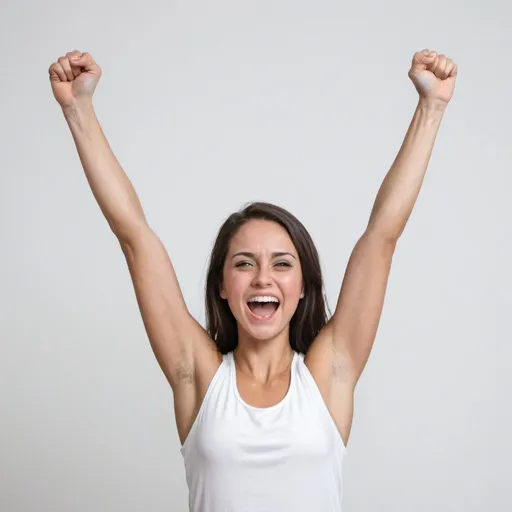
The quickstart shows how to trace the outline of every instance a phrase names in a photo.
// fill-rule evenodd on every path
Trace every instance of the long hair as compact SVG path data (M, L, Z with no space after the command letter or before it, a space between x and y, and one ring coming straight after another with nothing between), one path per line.
M231 240L240 227L250 220L255 219L272 221L282 226L288 233L298 253L301 264L304 287L304 294L290 322L290 344L293 350L306 354L309 347L316 336L327 321L327 308L318 253L310 235L301 222L287 210L269 203L255 202L232 214L226 219L219 231L212 251L207 274L205 295L206 317L206 329L221 353L225 354L235 349L238 343L238 334L237 323L226 300L220 297L220 288L223 278L223 268Z

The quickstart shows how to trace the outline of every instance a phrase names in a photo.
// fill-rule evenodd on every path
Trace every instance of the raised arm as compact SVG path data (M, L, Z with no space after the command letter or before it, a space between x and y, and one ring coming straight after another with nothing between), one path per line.
M327 394L334 389L331 384L338 381L353 387L364 369L374 342L380 319L393 256L397 242L405 227L420 191L438 132L445 110L453 94L457 71L456 65L443 55L425 50L414 55L409 75L419 94L419 101L404 141L391 168L385 177L377 195L366 231L357 242L349 260L334 315L316 340L308 353L311 363L324 378L324 384Z
M130 181L114 155L98 121L93 107L92 96L101 75L101 69L89 54L76 51L69 53L51 65L49 70L51 86L55 97L61 107L72 134L86 177L96 200L112 231L119 241L128 265L142 317L153 351L162 370L175 391L191 387L199 373L206 378L216 370L219 358L215 345L201 326L192 318L187 309L171 262L163 245L147 223L138 197Z

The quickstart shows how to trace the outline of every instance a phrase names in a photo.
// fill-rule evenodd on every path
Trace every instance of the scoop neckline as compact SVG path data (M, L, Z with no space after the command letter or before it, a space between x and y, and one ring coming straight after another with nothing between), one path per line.
M236 376L236 366L233 351L229 352L230 362L230 378L234 394L239 402L247 408L254 411L262 412L275 410L283 406L288 400L293 391L295 379L295 366L297 359L298 353L294 350L290 370L291 374L290 377L290 381L288 389L284 397L277 403L268 407L258 407L248 404L239 393Z

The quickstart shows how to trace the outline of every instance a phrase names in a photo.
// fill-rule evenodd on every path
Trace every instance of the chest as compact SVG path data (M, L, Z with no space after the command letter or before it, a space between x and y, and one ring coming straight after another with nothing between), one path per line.
M290 385L290 375L284 375L274 378L271 382L264 384L258 383L242 373L237 371L236 376L236 390L242 401L251 407L260 408L267 408L272 407L280 403L287 395Z
M199 429L195 444L196 453L202 464L209 467L238 469L243 470L284 465L288 467L308 465L312 467L324 464L330 460L335 449L335 441L331 431L317 414L306 411L292 400L288 400L276 407L260 410L249 407L237 400L229 402L229 406L220 407L215 410L215 418L202 426L209 428Z

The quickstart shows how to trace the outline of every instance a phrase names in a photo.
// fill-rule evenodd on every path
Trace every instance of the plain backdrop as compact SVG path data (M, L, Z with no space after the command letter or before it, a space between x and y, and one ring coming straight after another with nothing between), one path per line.
M139 194L149 222L169 251L191 313L204 323L204 279L210 248L224 218L250 200L266 200L290 209L309 229L320 253L329 305L333 310L352 248L365 228L378 189L398 151L416 106L417 94L407 75L414 52L428 47L455 59L460 69L455 95L446 113L420 196L394 256L383 314L372 355L356 391L355 416L344 470L345 512L503 512L512 509L510 293L512 289L511 196L511 6L504 1L346 2L329 0L197 1L2 1L0 15L1 90L0 101L0 303L0 511L5 512L143 512L186 511L188 495L174 418L172 392L152 353L140 316L125 260L87 185L69 130L48 84L48 66L72 49L91 52L104 71L95 96L96 112L114 151Z

